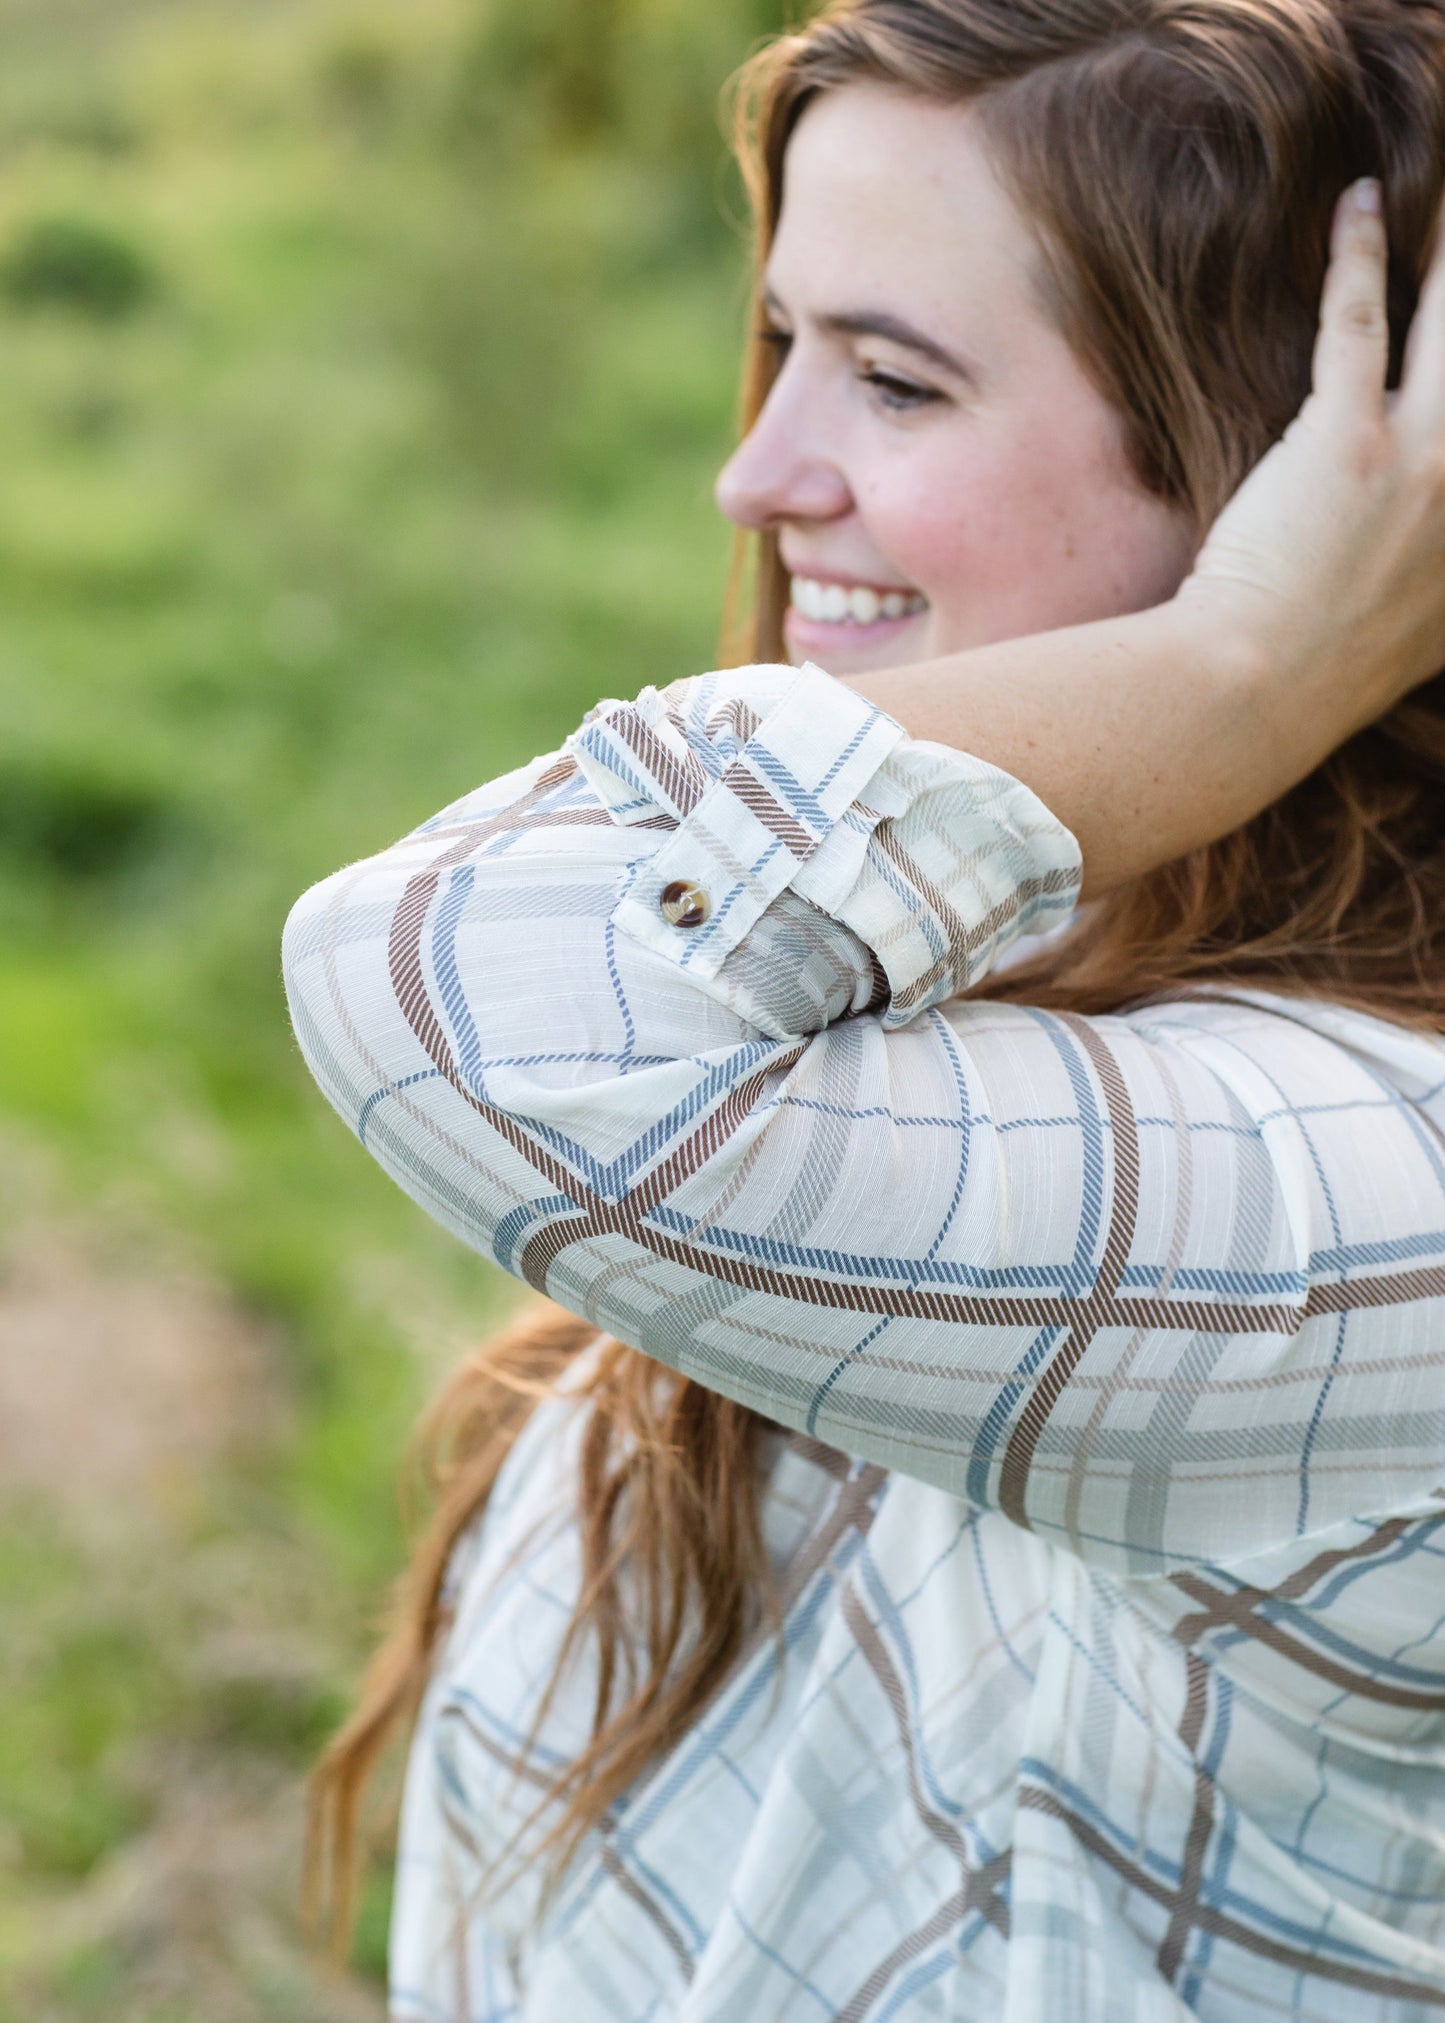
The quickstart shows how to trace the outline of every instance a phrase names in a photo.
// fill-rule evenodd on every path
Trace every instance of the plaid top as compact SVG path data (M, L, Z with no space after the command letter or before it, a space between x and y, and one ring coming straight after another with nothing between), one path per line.
M452 1570L455 1621L418 1729L407 1787L393 1937L393 2015L423 2023L770 2023L819 2017L1049 2023L1261 2018L1401 2023L1445 2009L1445 1047L1327 1004L1204 995L1096 1020L960 998L1018 936L1065 922L1078 890L1076 844L1024 786L972 757L920 741L819 670L761 667L693 679L595 709L564 749L465 798L389 850L315 887L287 924L286 977L302 1049L331 1101L403 1187L450 1228L571 1310L773 1420L764 1523L786 1600L784 1638L751 1648L691 1734L641 1781L582 1852L539 1922L534 1868L481 1895L477 1880L587 1733L591 1703L585 1655L530 1733L578 1583L569 1497L579 1410L565 1393L535 1415Z

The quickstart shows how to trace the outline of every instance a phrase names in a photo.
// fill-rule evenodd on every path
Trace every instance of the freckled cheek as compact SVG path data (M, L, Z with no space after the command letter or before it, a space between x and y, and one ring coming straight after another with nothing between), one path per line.
M872 541L900 576L922 591L939 610L964 597L974 604L982 591L1000 592L1037 569L1040 517L1051 509L1038 487L1020 483L1018 469L976 459L963 471L955 463L921 464L906 472L897 472L856 493Z

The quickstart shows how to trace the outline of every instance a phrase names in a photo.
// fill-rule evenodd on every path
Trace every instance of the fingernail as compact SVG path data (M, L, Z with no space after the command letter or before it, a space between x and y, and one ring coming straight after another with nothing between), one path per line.
M1378 215L1382 208L1382 194L1380 181L1373 177L1364 177L1357 180L1351 187L1349 195L1354 206L1361 214Z

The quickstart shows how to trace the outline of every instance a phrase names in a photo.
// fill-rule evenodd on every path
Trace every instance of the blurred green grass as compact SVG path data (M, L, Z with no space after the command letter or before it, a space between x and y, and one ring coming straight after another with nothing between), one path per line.
M279 985L277 940L290 900L317 877L397 835L471 785L557 742L596 698L711 664L728 547L709 493L732 424L742 265L714 104L723 76L787 11L780 0L411 0L403 7L321 0L7 0L0 10L0 1154L12 1175L0 1261L12 1269L38 1218L79 1225L160 1281L178 1255L265 1334L283 1429L234 1460L207 1465L158 1513L141 1497L77 1528L59 1484L0 1490L0 2020L375 2015L369 1980L317 1981L298 1954L289 1903L135 1920L107 1906L186 1791L219 1791L217 1822L269 1802L293 1821L303 1763L343 1703L402 1542L393 1487L409 1420L447 1353L502 1312L510 1290L416 1214L325 1110L293 1049ZM380 1868L364 1922L363 1968L379 1973L386 1889Z

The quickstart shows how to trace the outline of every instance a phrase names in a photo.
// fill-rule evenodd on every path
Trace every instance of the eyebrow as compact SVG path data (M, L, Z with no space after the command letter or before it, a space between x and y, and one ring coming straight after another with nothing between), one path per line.
M896 343L955 376L976 386L980 380L980 370L902 318L883 310L861 309L855 311L835 312L808 319L823 331L833 335L881 337ZM783 306L771 288L764 288L762 304L772 315L785 316Z

